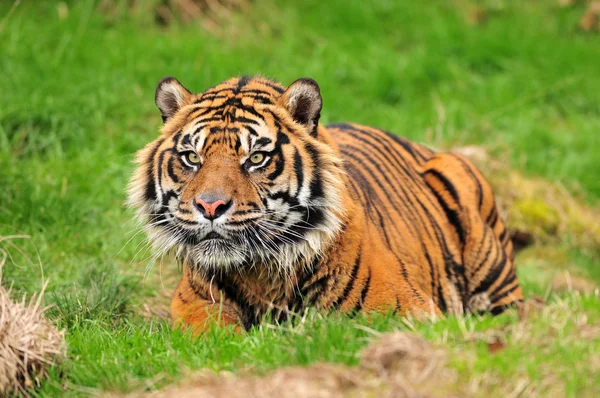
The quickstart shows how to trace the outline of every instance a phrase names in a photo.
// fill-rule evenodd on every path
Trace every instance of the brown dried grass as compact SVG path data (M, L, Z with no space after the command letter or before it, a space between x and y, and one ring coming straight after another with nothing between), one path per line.
M455 147L451 149L468 157L480 168L493 187L497 203L516 244L539 243L547 244L566 243L570 242L578 247L600 253L600 209L587 205L583 195L575 195L558 182L553 182L538 178L528 177L510 167L509 162L491 158L485 148L477 146Z
M565 347L575 344L591 344L600 340L600 325L591 320L581 306L582 294L572 289L568 294L562 297L554 296L552 302L547 304L538 299L528 299L518 312L520 321L482 332L467 331L464 336L465 342L485 341L489 349L493 353L511 346L520 347L524 355L530 355L527 351L534 347L535 351L550 353L559 345ZM468 371L462 373L461 377L466 385L466 392L480 397L493 391L497 396L508 397L525 397L540 396L557 397L568 396L568 386L560 372L577 372L585 368L588 373L597 374L600 369L600 358L590 351L589 355L581 360L574 369L563 369L555 363L551 365L540 362L536 364L537 376L531 376L526 367L515 368L510 378L510 382L495 369L489 368L472 378ZM587 383L581 396L596 396L591 391L597 391L597 382L591 378ZM467 350L462 354L466 363L475 362L475 351ZM572 324L568 334L564 333L566 324ZM596 288L592 295L598 297L600 291ZM499 347L491 345L497 342L501 343Z
M116 19L124 14L128 16L136 17L140 15L153 15L156 23L165 26L178 23L183 24L189 24L196 23L202 28L214 34L219 34L223 25L230 19L233 13L245 10L250 6L251 0L156 0L152 1L126 0L103 0L99 6L99 11L110 20Z
M66 346L63 331L58 330L44 315L46 308L41 306L43 291L26 299L24 294L19 302L11 300L11 290L0 285L0 396L6 396L12 394L28 396L27 390L40 385L41 381L45 378L49 367L63 360L66 355ZM2 256L3 251L0 255L0 283L2 269L6 256ZM0 241L4 238L0 237Z

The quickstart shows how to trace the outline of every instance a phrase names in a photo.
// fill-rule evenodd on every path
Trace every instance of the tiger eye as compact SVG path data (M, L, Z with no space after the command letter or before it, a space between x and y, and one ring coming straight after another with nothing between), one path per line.
M254 153L254 154L250 156L250 159L251 163L255 164L259 164L260 163L264 160L265 156L263 153Z
M194 164L196 164L200 163L201 159L199 155L194 152L190 151L191 152L187 152L185 156L189 163Z

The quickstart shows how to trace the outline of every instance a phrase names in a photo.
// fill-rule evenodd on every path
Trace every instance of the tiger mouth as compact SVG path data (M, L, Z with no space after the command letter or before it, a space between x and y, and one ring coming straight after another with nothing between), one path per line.
M186 233L180 244L193 247L196 246L206 246L221 245L225 246L227 245L231 246L237 244L237 239L233 236L227 237L215 231L212 231L203 236L199 234L193 233Z
M214 231L211 231L205 236L199 240L200 242L211 241L217 241L221 240L224 241L228 240L225 237L218 233Z

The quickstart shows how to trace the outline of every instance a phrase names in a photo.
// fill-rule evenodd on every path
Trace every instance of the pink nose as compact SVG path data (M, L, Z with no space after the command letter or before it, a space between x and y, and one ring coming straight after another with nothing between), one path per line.
M204 216L205 217L210 220L217 218L224 213L229 207L228 203L221 199L212 202L208 202L199 198L196 201L197 207Z

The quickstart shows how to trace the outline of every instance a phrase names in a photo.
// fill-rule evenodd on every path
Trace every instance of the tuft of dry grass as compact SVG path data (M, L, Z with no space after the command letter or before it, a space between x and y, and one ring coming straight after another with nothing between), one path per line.
M39 385L46 376L49 367L63 360L66 355L66 345L63 331L57 329L44 315L46 308L41 306L43 291L36 295L31 296L28 301L24 295L19 302L11 300L11 290L0 285L0 396L15 394L28 395L27 390ZM0 283L2 269L6 256L0 257ZM0 254L4 254L0 248ZM4 238L0 237L0 241Z
M10 297L10 291L0 285L0 395L11 393L20 393L26 395L26 389L38 386L45 377L48 367L62 360L66 354L66 347L64 337L64 331L60 331L49 321L44 316L45 309L41 305L42 293L33 296L28 300L24 297L19 301L13 302Z
M588 4L587 8L580 20L579 25L582 30L587 31L600 30L599 22L600 16L600 1L593 1Z
M450 386L456 377L455 372L446 367L447 353L441 349L433 346L427 341L415 334L396 332L385 334L364 349L358 373L363 374L367 371L374 372L382 390L382 385L386 385L387 395L392 397L449 396Z

